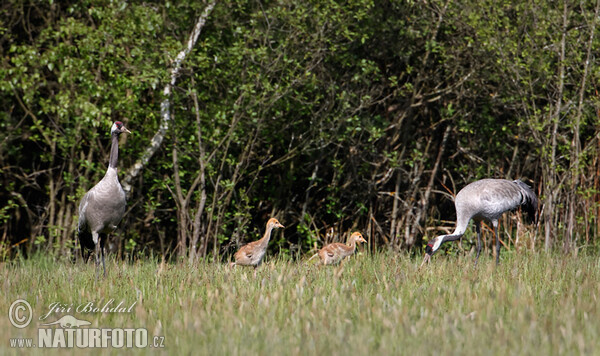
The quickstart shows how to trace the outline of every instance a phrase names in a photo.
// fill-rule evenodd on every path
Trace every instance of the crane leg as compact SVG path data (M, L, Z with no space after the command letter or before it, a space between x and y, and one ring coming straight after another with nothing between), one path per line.
M100 241L101 257L102 261L103 273L104 277L106 277L105 258L105 244L107 240L108 236L105 234L103 234L102 236L101 234Z
M105 259L104 249L105 248L101 248L102 260L103 272L103 276L106 277Z
M96 278L96 282L98 278L98 277L101 249L99 238L99 234L96 232L92 232L92 238L95 245L95 266L96 272L95 274Z
M481 237L481 222L479 221L480 222L476 222L475 227L476 225L477 239L478 237L477 244L477 251L475 263L475 267L477 265L480 254L482 248Z
M499 238L498 233L498 221L496 220L497 221L493 221L494 233L496 244L496 265L500 265L499 264L500 246L501 247Z

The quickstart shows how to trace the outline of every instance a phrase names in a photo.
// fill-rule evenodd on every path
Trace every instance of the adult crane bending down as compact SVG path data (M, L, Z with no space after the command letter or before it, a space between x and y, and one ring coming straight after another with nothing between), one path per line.
M532 189L526 184L519 180L512 181L503 179L483 179L469 184L459 191L455 198L455 205L457 218L455 231L449 235L441 235L428 242L424 259L421 266L430 261L431 257L445 241L454 241L460 239L465 232L471 218L475 221L478 239L476 265L481 251L481 221L486 220L492 223L494 230L494 235L496 243L496 264L499 264L500 243L498 235L498 220L504 212L521 207L526 211L531 220L535 223L537 214L538 200Z

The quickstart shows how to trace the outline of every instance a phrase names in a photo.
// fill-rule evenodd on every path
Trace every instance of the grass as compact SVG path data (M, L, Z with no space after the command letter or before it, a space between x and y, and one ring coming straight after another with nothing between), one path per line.
M379 253L355 256L339 268L321 268L309 263L274 260L262 266L255 277L252 269L238 268L231 270L223 264L200 264L194 267L183 264L163 264L150 260L141 260L131 264L119 261L110 261L108 278L94 284L94 265L75 264L42 256L0 265L0 329L5 331L0 343L0 352L18 352L9 348L8 338L36 337L39 323L57 320L62 314L53 314L44 322L36 319L47 312L52 302L77 305L91 301L101 305L111 299L129 306L135 302L131 313L68 313L92 323L90 327L113 328L147 328L149 336L165 336L163 352L179 354L259 355L268 354L423 354L500 355L513 354L596 354L600 348L600 315L597 307L600 294L600 257L593 255L572 257L542 254L504 254L497 269L491 256L482 256L478 268L473 268L471 256L460 257L436 255L426 269L417 270L420 261L403 254ZM21 297L32 304L34 317L32 324L23 329L13 328L5 314L11 303ZM103 349L99 353L117 353L115 349Z

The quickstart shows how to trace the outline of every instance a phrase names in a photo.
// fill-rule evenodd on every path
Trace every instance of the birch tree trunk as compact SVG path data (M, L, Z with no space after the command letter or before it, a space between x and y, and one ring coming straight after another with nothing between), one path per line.
M158 130L153 137L150 144L140 158L127 172L122 181L122 186L128 195L131 190L131 181L138 176L141 171L147 164L160 147L163 141L172 119L170 112L170 101L171 93L182 66L182 64L186 57L192 50L207 19L216 4L216 0L208 4L204 11L197 20L193 30L188 39L186 47L180 51L174 61L170 73L170 81L165 86L163 90L164 99L161 104L161 121Z

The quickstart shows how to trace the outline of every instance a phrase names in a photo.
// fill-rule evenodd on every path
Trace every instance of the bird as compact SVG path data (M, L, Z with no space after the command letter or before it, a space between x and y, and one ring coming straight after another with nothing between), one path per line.
M111 128L111 148L108 168L103 178L83 196L79 205L78 237L84 262L88 260L92 250L94 250L96 261L96 279L98 275L98 271L101 257L104 277L106 274L104 248L108 235L114 231L124 215L126 207L126 195L119 181L117 171L119 136L123 133L132 133L119 121L115 121Z
M231 266L239 265L242 266L252 266L256 269L260 265L265 254L272 231L275 228L285 228L276 218L270 218L267 223L265 233L261 239L249 243L241 247L234 255L235 262L231 262Z
M366 243L367 242L364 238L360 232L354 232L349 239L349 245L341 243L332 243L325 246L309 259L309 262L313 257L319 256L320 262L324 265L332 265L340 263L343 259L353 254L356 248L356 245L362 242Z
M474 220L478 237L477 253L475 261L476 266L481 250L481 221L486 220L493 225L496 248L496 265L499 265L500 241L498 235L498 221L504 212L513 210L520 207L525 211L534 224L537 223L537 217L538 199L533 190L525 183L520 180L494 179L488 178L472 182L459 191L455 198L456 220L456 228L452 234L438 236L429 241L427 245L422 265L430 261L431 257L440 247L444 242L458 240L463 236L470 220Z

